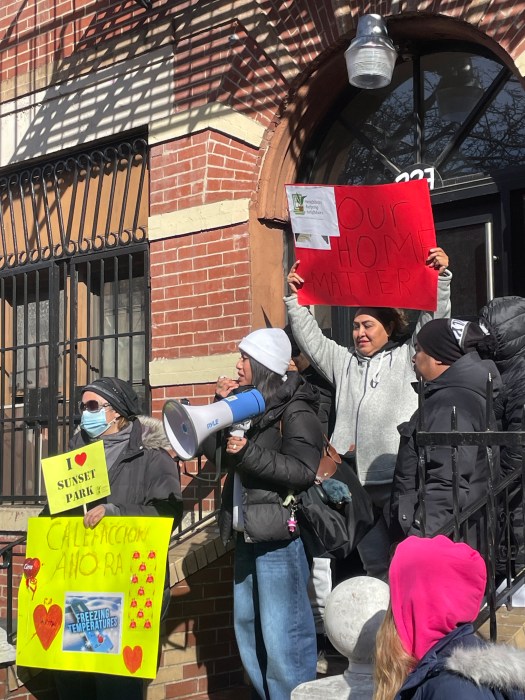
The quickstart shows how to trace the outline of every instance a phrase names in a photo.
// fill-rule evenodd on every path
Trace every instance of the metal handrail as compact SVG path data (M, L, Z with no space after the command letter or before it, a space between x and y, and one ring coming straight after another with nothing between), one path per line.
M462 540L468 541L468 529L475 523L484 523L481 542L478 547L486 562L488 575L487 580L486 604L475 623L477 628L489 618L491 640L495 642L497 635L496 609L503 602L510 606L512 593L516 591L525 579L525 570L516 573L511 542L512 515L510 505L520 493L521 508L525 507L525 409L522 418L521 430L508 432L492 430L493 410L493 391L492 378L489 373L487 384L485 415L485 429L481 431L458 431L456 407L451 408L451 431L430 432L424 430L424 385L419 381L419 414L416 441L420 449L417 469L420 482L419 508L423 513L421 528L423 536L426 531L424 512L427 448L434 446L449 446L452 450L451 462L452 516L449 521L432 535L441 534L452 537L455 541ZM459 495L458 448L464 446L485 447L489 474L485 495L464 510L460 510ZM500 446L520 448L523 462L503 478L496 480L495 463L493 448ZM497 523L499 510L503 513L505 526L501 531L504 535L505 548L504 555L505 562L506 584L502 590L496 591L496 555L503 552L497 541L498 531Z
M3 532L1 535L6 536L21 535L16 539L0 547L0 570L6 570L6 586L7 590L6 607L6 627L7 639L9 643L13 642L14 635L13 624L13 556L15 547L25 544L26 538L25 534L18 532L11 532L7 533Z

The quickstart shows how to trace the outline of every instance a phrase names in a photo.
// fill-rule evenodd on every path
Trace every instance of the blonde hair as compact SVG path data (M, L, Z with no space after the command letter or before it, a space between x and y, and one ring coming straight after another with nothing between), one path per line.
M403 647L396 628L390 604L388 608L382 623L377 633L376 640L374 678L375 684L373 700L393 700L406 679L417 663L416 658L407 653Z

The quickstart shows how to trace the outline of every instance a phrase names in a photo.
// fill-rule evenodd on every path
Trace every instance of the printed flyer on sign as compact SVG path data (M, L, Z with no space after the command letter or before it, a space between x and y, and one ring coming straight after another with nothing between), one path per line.
M166 568L166 559L172 524L172 519L157 517L105 517L93 529L85 527L81 517L55 517L51 518L30 518L28 525L27 548L18 600L17 664L32 667L93 672L154 678L156 674L160 616Z
M310 240L317 236L325 238L328 248L330 244L330 237L340 235L334 189L333 187L309 185L286 185L286 191L293 233L302 234L310 234Z
M436 246L434 223L427 180L416 180L408 182L369 186L332 186L286 185L286 191L298 265L297 273L304 279L304 286L299 290L298 303L348 306L380 306L435 311L437 304L437 271L425 264L430 248Z

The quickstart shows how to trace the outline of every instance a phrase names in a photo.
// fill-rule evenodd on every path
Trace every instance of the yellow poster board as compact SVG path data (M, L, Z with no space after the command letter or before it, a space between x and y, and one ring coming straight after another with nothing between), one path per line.
M110 494L110 490L103 441L99 440L93 443L59 455L42 459L42 469L45 483L49 509L51 514L59 513L102 498Z
M26 555L18 597L18 626L16 652L16 663L27 667L95 672L152 679L156 676L161 605L165 579L167 551L172 527L172 519L157 517L105 517L92 529L86 528L79 517L29 518Z

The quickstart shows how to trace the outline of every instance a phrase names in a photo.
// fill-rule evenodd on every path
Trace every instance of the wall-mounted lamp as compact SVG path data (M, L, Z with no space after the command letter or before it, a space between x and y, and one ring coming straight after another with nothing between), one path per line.
M457 62L441 69L441 78L436 90L436 100L440 118L446 122L462 123L484 94L470 58L460 58Z
M385 23L381 16L376 14L368 14L359 17L356 35L344 55L350 84L356 87L364 89L375 89L387 86L391 80L397 55L396 51L388 35Z

